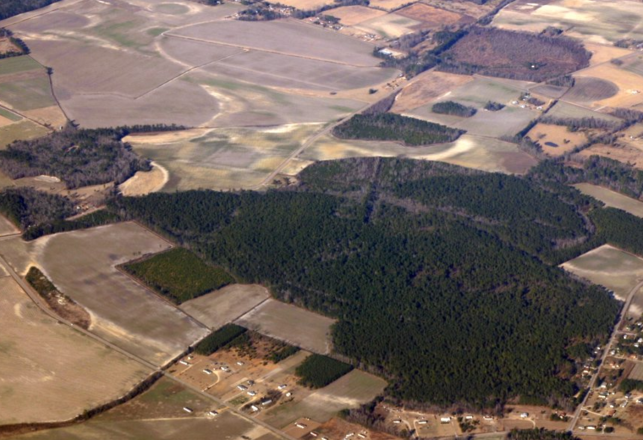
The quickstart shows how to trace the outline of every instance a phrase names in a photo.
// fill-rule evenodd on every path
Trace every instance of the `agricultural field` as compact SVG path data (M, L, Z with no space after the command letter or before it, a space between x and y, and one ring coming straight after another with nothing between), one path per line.
M335 321L334 320L292 305L283 303L272 299L269 299L238 319L235 323L270 337L281 340L310 351L323 354L330 353L332 347L331 336L331 327Z
M251 23L229 19L243 6L231 2L215 8L193 3L160 4L150 0L112 4L82 0L66 8L14 23L10 28L30 46L33 58L42 64L53 68L54 89L67 116L85 127L154 123L174 123L189 126L239 126L243 117L248 125L279 125L291 122L328 122L338 113L330 107L346 109L350 101L330 94L356 89L360 98L369 102L368 88L386 83L397 75L398 70L378 68L379 60L372 56L373 46L329 30L296 21ZM296 121L283 120L282 114L295 114ZM359 101L348 106L352 111L364 105ZM301 90L322 95L314 97L301 95ZM239 93L228 93L230 83Z
M155 143L156 135L132 137L128 139L136 152L157 162L169 171L169 181L163 186L163 191L185 190L203 188L217 189L254 188L260 185L268 175L284 163L319 127L318 125L300 124L274 128L252 128L216 129L199 133L190 139L170 139L164 134L159 135L160 142Z
M643 278L643 259L630 254L608 245L604 245L563 264L564 269L595 284L601 285L614 292L615 297L620 300L625 300L628 294ZM640 316L643 312L642 308L636 316ZM629 313L633 311L634 307L630 307Z
M564 0L556 0L549 2L533 2L529 0L518 0L502 10L494 19L492 24L501 28L521 31L540 32L550 25L567 30L564 35L581 39L585 42L610 45L625 36L637 40L643 39L643 31L638 26L643 17L643 7L641 3L629 0L617 2L586 0L580 0L572 2Z
M620 209L638 217L643 218L643 202L599 186L586 183L573 185L584 194L588 195L597 199L604 203L608 207Z
M562 101L559 101L548 111L547 116L557 118L565 119L569 118L570 119L593 118L604 120L610 122L619 123L623 121L611 115L594 111L584 107L583 107Z
M553 157L561 156L573 150L578 146L584 144L587 140L587 135L583 132L579 131L573 132L569 131L566 126L561 126L548 124L538 123L526 134L533 141L538 143L546 155Z
M355 26L355 28L366 33L377 35L384 39L389 39L396 38L414 32L422 27L422 22L411 18L393 13L389 13L389 14L364 21Z
M152 170L148 171L139 171L133 176L131 178L119 185L118 189L121 194L125 196L141 196L162 190L169 179L169 174L167 170L158 164L151 162Z
M392 112L402 114L426 105L434 101L438 98L448 96L455 90L475 80L473 76L447 73L431 70L420 75L414 81L403 88L396 98L391 110Z
M339 19L341 24L345 26L353 26L366 21L386 15L386 12L381 10L358 5L346 6L325 11L325 15L329 15Z
M127 440L149 439L170 440L180 439L209 440L213 438L213 432L217 432L217 438L241 438L253 440L276 440L280 438L265 428L259 426L219 405L215 402L190 390L172 379L162 378L149 390L132 400L100 415L87 422L69 427L49 430L17 437L21 440L55 440L82 439L109 440L117 438ZM215 411L219 414L215 416L207 415L209 411ZM192 413L187 413L183 407L191 408Z
M9 274L9 269L0 265L0 350L3 354L0 360L0 424L31 423L68 420L87 410L120 397L152 373L149 369L65 325L60 325L57 320L43 313L30 299Z
M176 304L180 304L235 282L233 278L221 268L208 265L192 252L184 248L178 247L139 261L130 262L122 266L124 270L151 288L169 299Z
M91 317L90 331L120 347L156 365L163 365L209 332L205 327L140 285L118 270L117 266L146 254L160 252L170 247L167 242L135 223L121 223L106 226L43 237L27 244L17 237L0 242L0 251L18 273L24 274L30 265L37 265L62 293L70 297L88 311Z
M643 169L643 155L640 147L626 144L622 145L615 145L599 144L601 143L592 145L592 146L576 154L582 158L588 158L592 156L600 156L605 157L625 163L630 163L636 168Z
M447 91L440 96L426 104L404 111L407 115L465 130L471 135L494 137L513 136L539 116L541 112L529 106L522 107L518 104L512 104L518 101L522 93L526 93L532 83L520 81L479 77L467 81L468 76L451 75L447 80L451 79L455 82L462 81L461 85ZM468 106L474 107L479 111L473 116L468 118L434 113L432 109L433 104L445 101L453 101ZM497 102L506 106L500 111L488 111L483 108L490 101ZM392 110L399 111L399 107L396 103ZM400 106L409 106L404 103ZM402 96L406 95L403 90Z
M217 329L237 319L258 305L270 298L268 290L264 286L256 285L232 284L216 291L188 301L180 305L181 309L188 314L212 329Z
M395 156L416 159L439 161L486 171L500 172L514 174L522 174L537 163L536 159L521 150L514 144L491 138L467 135L465 134L452 143L422 147L406 147L392 142L376 141L340 140L330 136L322 136L308 148L299 155L298 159L318 161L338 159L353 157L391 157Z
M0 236L4 236L9 235L16 234L20 233L19 229L3 216L0 216Z
M581 88L578 94L573 94L573 87L568 94L572 94L570 98L594 108L607 107L632 107L643 104L643 89L641 85L643 81L643 73L639 74L635 71L624 68L615 65L611 63L606 63L583 70L573 76L581 83ZM562 99L567 100L567 94ZM583 83L589 87L582 87Z
M362 404L370 401L383 391L387 384L384 380L359 370L354 370L327 386L311 393L300 400L296 399L276 407L266 412L264 421L276 427L285 427L301 418L309 418L319 423L324 423L336 415L341 409L356 408Z
M421 2L418 2L396 11L396 15L403 16L421 22L420 28L425 29L439 29L445 26L469 23L475 20L471 17L447 10L437 8Z
M637 362L627 377L628 379L632 379L636 380L643 381L643 363L639 362Z

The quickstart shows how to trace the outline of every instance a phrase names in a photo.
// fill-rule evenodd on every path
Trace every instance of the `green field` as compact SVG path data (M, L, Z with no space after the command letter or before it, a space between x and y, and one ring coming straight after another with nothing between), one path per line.
M8 58L0 60L0 75L12 74L22 72L38 69L43 67L39 63L29 56L22 56L20 57L16 57Z
M2 108L0 108L0 116L1 116L10 120L14 122L18 122L18 121L22 120L22 117L14 113L9 111Z
M193 253L183 248L176 248L141 261L124 265L125 270L142 281L147 285L177 304L190 300L209 292L218 289L236 281L230 275L221 268L209 266Z
M40 77L3 83L0 83L0 101L4 101L20 111L27 111L56 105L52 95L49 80L45 75Z
M22 121L2 127L0 127L0 149L4 149L10 143L17 140L27 140L32 139L46 135L49 131L47 129L28 120L22 120Z

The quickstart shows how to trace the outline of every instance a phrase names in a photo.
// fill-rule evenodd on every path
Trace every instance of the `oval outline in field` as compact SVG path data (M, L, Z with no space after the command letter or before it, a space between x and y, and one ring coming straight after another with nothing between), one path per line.
M595 77L579 77L575 79L575 85L567 91L563 96L563 99L573 102L581 102L585 103L605 100L614 96L617 95L620 89L614 82Z

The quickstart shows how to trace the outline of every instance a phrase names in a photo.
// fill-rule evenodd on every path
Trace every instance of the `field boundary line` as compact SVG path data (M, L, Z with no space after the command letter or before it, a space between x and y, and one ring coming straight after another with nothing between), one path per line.
M380 68L379 66L359 65L322 58L300 55L299 54L287 53L274 50L241 45L239 44L229 43L203 39L176 34L168 33L164 33L165 36L184 39L203 43L233 47L238 47L238 48L286 56L311 60L324 62L358 68Z

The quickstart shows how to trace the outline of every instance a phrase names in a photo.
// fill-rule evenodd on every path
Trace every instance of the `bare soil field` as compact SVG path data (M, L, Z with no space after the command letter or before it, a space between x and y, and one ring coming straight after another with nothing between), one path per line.
M325 354L330 352L332 347L331 336L331 327L335 321L334 320L292 305L283 303L272 299L269 299L234 322L265 335L317 353Z
M413 32L421 28L422 22L394 13L389 13L389 14L362 22L354 27L359 30L371 34L379 35L381 38L386 39L396 38Z
M345 26L353 26L368 20L386 15L385 11L357 5L352 6L345 6L325 11L325 15L330 15L339 19L341 24Z
M442 9L473 17L477 19L487 14L500 4L501 0L493 0L487 1L483 6L466 0L421 0L423 3Z
M414 0L373 0L369 2L369 6L388 11L391 11L414 2Z
M0 273L0 349L3 353L0 360L0 424L58 421L70 419L88 409L120 397L151 373L139 364L64 325L44 314L28 297L3 267Z
M201 188L219 189L252 188L260 184L266 176L279 167L315 130L319 129L319 125L294 125L284 127L280 130L274 129L215 129L187 141L165 144L136 143L132 137L133 149L143 156L151 158L169 171L170 177L163 190L170 191L177 189L183 190Z
M623 301L632 288L636 286L643 278L643 259L622 251L609 245L603 245L561 265L566 270L574 274L613 291L616 298ZM637 317L641 315L642 310L638 312ZM631 312L636 307L629 307Z
M259 285L254 285L232 284L214 292L208 294L181 304L181 309L212 329L215 330L237 319L270 297L268 290L264 287Z
M635 216L643 218L643 202L626 196L603 187L586 183L573 185L584 194L588 195L597 199L604 203L607 207L612 207L623 210Z
M590 66L592 66L600 64L624 57L634 52L629 49L620 48L615 46L592 43L585 43L585 48L592 53L592 57L590 61Z
M58 106L54 105L55 106L41 108L25 111L24 114L27 117L39 123L44 125L48 125L54 128L58 128L65 125L68 121L64 114Z
M633 1L609 2L610 1L578 0L572 2L564 0L557 0L545 2L533 2L529 0L520 0L505 8L494 18L493 25L508 29L521 30L539 32L548 26L553 26L568 30L564 33L571 37L579 38L585 42L609 45L622 38L626 35L630 38L637 39L643 38L643 33L639 26L640 21L643 17L643 4Z
M537 163L537 159L518 149L516 145L495 139L467 135L463 135L453 143L423 147L405 147L392 142L378 142L341 140L328 136L320 137L313 145L298 156L299 159L310 160L329 160L352 157L373 157L377 156L388 157L405 157L418 159L439 161L486 171L499 172L514 174L522 174Z
M464 75L460 75L435 71L432 70L422 75L404 88L397 96L391 111L395 113L403 113L427 104L461 86L474 80L474 76Z
M473 18L454 12L449 11L418 2L402 9L396 11L396 14L403 16L422 22L422 28L431 29L438 29L444 26L449 26L449 25L473 22Z
M152 170L146 172L140 171L126 181L119 185L119 192L125 196L140 196L160 191L169 180L169 175L168 171L156 163L152 162Z
M355 89L383 83L394 79L397 75L397 71L393 69L358 67L347 65L260 51L249 51L233 55L204 67L204 71L226 76L251 83L292 89L337 91Z
M36 264L48 276L60 291L70 297L88 311L93 319L89 330L120 347L157 365L162 365L208 333L207 329L150 291L144 288L119 271L116 266L146 254L159 252L168 248L168 243L135 223L120 223L113 225L43 237L33 242L25 243L18 239L0 241L0 253L5 254L10 263L20 273L25 273L28 264Z
M616 93L609 97L595 100L592 104L593 107L602 107L606 106L615 107L631 107L643 103L643 87L641 87L643 80L643 76L624 68L621 68L610 63L606 63L582 71L574 75L577 78L598 78L613 83L619 89Z
M528 132L527 136L533 141L538 143L541 147L544 153L550 156L555 157L561 156L587 141L587 137L585 133L581 132L570 132L567 127L540 123L538 123Z
M328 421L343 409L358 407L362 404L370 401L383 391L387 384L383 379L358 370L354 370L327 386L308 395L301 400L296 399L276 407L266 412L265 421L275 427L285 427L301 418L308 418L321 424Z
M231 45L237 47L300 57L304 58L334 62L353 66L374 67L378 65L380 60L372 56L373 46L364 42L353 39L336 32L326 30L317 26L304 24L295 20L274 22L270 21L262 22L224 21L213 24L198 24L173 31L167 35L187 37L199 41Z
M627 377L628 379L632 379L636 380L643 381L643 363L639 362L636 362L634 368L632 369Z
M619 91L619 87L612 82L598 78L586 77L577 78L573 87L564 95L564 99L571 102L590 103L596 101L604 100L615 96Z
M365 430L363 426L350 423L340 418L332 418L327 422L316 428L315 432L322 436L329 438L335 438L340 439L345 438L348 433L360 433L370 440L396 440L398 437L381 432L369 430Z

